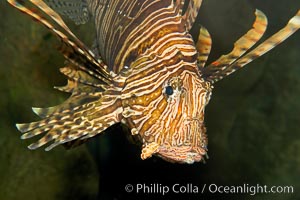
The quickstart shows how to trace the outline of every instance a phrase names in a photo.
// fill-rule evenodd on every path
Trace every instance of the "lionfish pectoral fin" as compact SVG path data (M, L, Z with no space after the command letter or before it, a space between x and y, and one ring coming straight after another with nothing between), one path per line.
M273 35L258 46L245 55L226 67L221 73L217 74L212 74L208 77L208 81L215 82L231 74L237 70L241 68L255 59L261 56L269 51L281 43L294 33L300 28L300 10L298 10L297 14L292 18L291 18L286 26Z
M61 145L66 149L68 150L74 148L75 148L83 144L84 144L92 138L88 138L90 139L78 139L68 142L67 142Z
M33 4L39 8L51 18L64 32L60 31L52 24L40 15L24 6L22 1L8 0L11 5L30 16L50 30L61 42L62 46L60 50L69 62L65 67L61 69L61 72L68 77L68 85L56 88L66 92L72 93L68 99L60 105L49 108L33 108L33 111L43 119L39 121L25 124L16 124L16 128L24 134L20 138L25 139L44 134L38 141L28 146L32 150L54 141L51 145L46 148L47 151L60 144L68 143L72 146L82 142L76 142L80 140L84 141L95 136L114 124L120 122L122 110L119 89L114 86L113 78L107 67L100 58L96 58L92 51L83 44L69 29L57 13L56 13L41 0L30 0Z
M251 29L234 43L234 48L229 54L223 55L215 61L203 69L203 73L206 78L211 81L215 81L210 78L215 76L220 77L224 76L223 71L227 69L230 65L231 64L247 52L252 46L256 44L258 40L262 37L266 30L267 26L267 19L263 12L256 10L255 14L256 18L252 29Z
M83 143L89 139L101 133L109 127L121 121L122 110L121 105L121 100L118 99L118 95L114 95L111 91L105 91L106 95L88 94L81 95L79 94L73 95L66 101L60 105L48 109L34 108L34 111L41 116L46 117L40 121L23 124L17 124L16 126L19 131L23 133L20 139L28 139L46 133L38 141L28 146L29 149L36 149L52 141L55 141L48 147L44 150L50 150L58 145L67 143L68 148L73 147Z
M28 146L29 149L36 149L54 140L54 143L45 149L48 151L58 145L63 144L68 148L71 148L82 144L91 138L99 134L112 125L120 122L123 110L120 98L119 90L114 87L109 88L105 84L102 88L99 80L81 71L77 71L72 65L68 65L61 71L69 78L67 86L62 87L64 91L72 93L70 97L66 101L59 105L47 108L32 108L34 113L43 118L41 121L24 124L17 124L16 126L19 131L23 133L20 139L28 139L46 133L39 141Z
M198 35L198 40L196 44L196 46L198 53L197 62L198 60L198 66L200 69L200 71L202 67L203 68L207 60L211 50L212 41L209 33L205 27L204 29L203 25L200 30L199 37Z
M56 107L54 106L55 107L42 108L32 107L32 111L38 116L42 118L44 118L51 114L52 113L53 113Z
M88 22L89 18L87 3L85 0L77 1L79 0L46 0L46 1L50 6L52 8L56 10L61 14L67 16L77 24L83 24L87 22Z
M153 154L157 153L159 148L159 144L155 142L153 142L148 144L147 144L143 146L141 155L141 159L144 160L148 158L152 157Z

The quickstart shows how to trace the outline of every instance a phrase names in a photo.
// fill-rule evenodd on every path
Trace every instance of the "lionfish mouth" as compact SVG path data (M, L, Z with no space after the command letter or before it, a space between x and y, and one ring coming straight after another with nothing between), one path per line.
M202 161L205 162L205 158L209 158L207 156L207 150L206 148L198 147L185 146L175 147L173 146L169 147L165 146L161 146L158 150L158 156L165 160L169 161L170 162L182 163L193 164L194 162L198 162Z
M206 130L203 121L196 117L194 118L186 119L184 126L181 131L186 133L190 133L188 138L184 137L180 138L182 142L176 144L170 145L163 145L159 146L158 151L158 156L170 162L184 163L191 164L195 162L205 162L205 158L208 158L207 153L207 144L206 133L205 135ZM179 135L185 135L184 133Z

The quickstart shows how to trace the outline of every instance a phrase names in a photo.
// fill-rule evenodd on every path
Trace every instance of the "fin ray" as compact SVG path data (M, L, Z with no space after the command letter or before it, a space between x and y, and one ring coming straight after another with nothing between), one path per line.
M53 9L57 10L60 13L67 16L72 20L78 25L80 24L84 24L89 21L89 15L86 1L84 0L79 0L81 1L75 0L46 0L47 4Z
M255 59L263 55L281 43L289 37L299 29L300 29L300 10L298 10L297 14L292 18L291 18L286 26L270 37L254 49L242 57L237 60L233 63L227 66L225 70L224 70L219 73L212 74L206 79L212 82L215 82L231 74L242 67L251 62Z
M188 6L187 10L186 11L183 16L184 22L185 20L186 29L189 31L192 27L195 21L202 3L202 0L190 0Z
M75 39L75 42L71 41L66 35L57 29L50 23L39 15L30 10L15 0L7 0L11 5L16 8L35 19L36 20L41 23L60 39L62 45L60 49L59 49L68 60L81 70L98 79L102 81L107 84L111 83L112 78L110 74L107 69L107 66L100 60L95 58L94 54L71 32L59 16L50 8L42 1L30 0L33 3L38 6L60 25L65 31Z
M113 124L120 122L122 114L121 102L118 98L118 95L113 96L112 92L108 94L86 102L85 97L75 96L70 98L78 99L79 103L74 103L74 100L67 101L61 105L55 107L51 107L49 110L45 109L33 109L40 114L47 117L38 122L34 122L26 124L18 124L17 127L23 134L20 138L25 139L34 137L45 133L45 135L38 141L29 146L30 149L36 149L48 143L55 138L55 142L45 149L50 150L58 145L78 140L91 138L102 132Z
M198 35L198 40L196 44L196 47L198 52L198 56L197 58L198 62L198 66L200 69L200 71L202 67L203 68L207 60L210 53L212 42L210 35L206 28L202 26L200 30L199 37Z
M229 53L225 55L223 55L204 69L204 76L209 76L209 74L216 74L221 72L225 70L231 64L247 52L252 46L256 44L258 40L262 37L266 30L267 26L267 19L263 12L256 10L255 14L256 18L252 29L251 29L244 35L235 42L233 50Z

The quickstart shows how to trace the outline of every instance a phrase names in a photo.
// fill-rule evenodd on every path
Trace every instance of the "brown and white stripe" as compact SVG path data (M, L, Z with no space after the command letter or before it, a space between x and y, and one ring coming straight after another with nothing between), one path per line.
M17 124L17 128L23 133L23 140L47 132L39 141L29 146L31 150L55 140L46 150L50 150L57 145L67 143L71 146L77 145L102 132L115 123L124 122L131 130L131 134L139 139L143 144L141 158L145 159L155 154L171 162L192 163L196 161L203 161L207 151L207 139L204 118L205 107L209 101L211 94L212 84L237 70L282 42L300 28L300 10L289 22L284 28L251 51L248 50L263 36L267 26L267 19L261 11L256 11L256 19L252 28L234 44L233 50L205 67L212 45L211 37L206 29L202 27L196 45L188 32L194 23L200 7L203 0L132 0L128 1L110 0L86 0L86 4L94 18L97 36L97 43L100 59L96 57L68 28L58 14L40 0L29 0L43 11L55 22L56 26L15 0L7 0L10 4L32 17L44 25L58 37L62 44L61 52L71 62L60 71L68 77L68 84L57 89L73 93L63 104L49 108L33 108L34 112L44 119L40 121L24 124ZM185 1L189 4L184 6Z

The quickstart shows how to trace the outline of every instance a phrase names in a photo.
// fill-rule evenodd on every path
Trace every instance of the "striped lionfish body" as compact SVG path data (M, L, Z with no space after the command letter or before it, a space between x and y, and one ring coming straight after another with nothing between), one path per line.
M47 0L50 6L67 15L77 23L82 23L89 19L87 13L94 19L97 35L93 52L80 41L69 29L58 14L41 0L29 0L56 23L51 23L16 0L7 0L10 4L42 23L58 37L62 44L60 50L68 61L67 65L60 71L68 77L68 85L56 89L71 93L70 98L60 105L49 108L33 108L33 111L41 117L41 121L24 124L17 124L17 128L24 133L21 138L25 139L45 133L39 141L29 146L30 149L35 149L50 142L55 141L45 149L49 150L60 144L65 144L73 146L95 136L114 124L123 123L131 129L131 134L143 144L141 158L145 159L156 155L170 162L187 163L202 161L207 154L207 142L206 129L204 125L204 112L210 98L213 84L265 53L283 41L300 28L300 11L293 17L285 27L254 49L249 50L263 35L267 26L267 19L261 11L256 11L256 19L251 29L235 43L233 50L228 54L222 56L214 62L205 66L211 47L211 39L207 30L202 26L197 42L194 42L189 32L195 20L201 5L201 0L133 0L129 1L109 0Z

